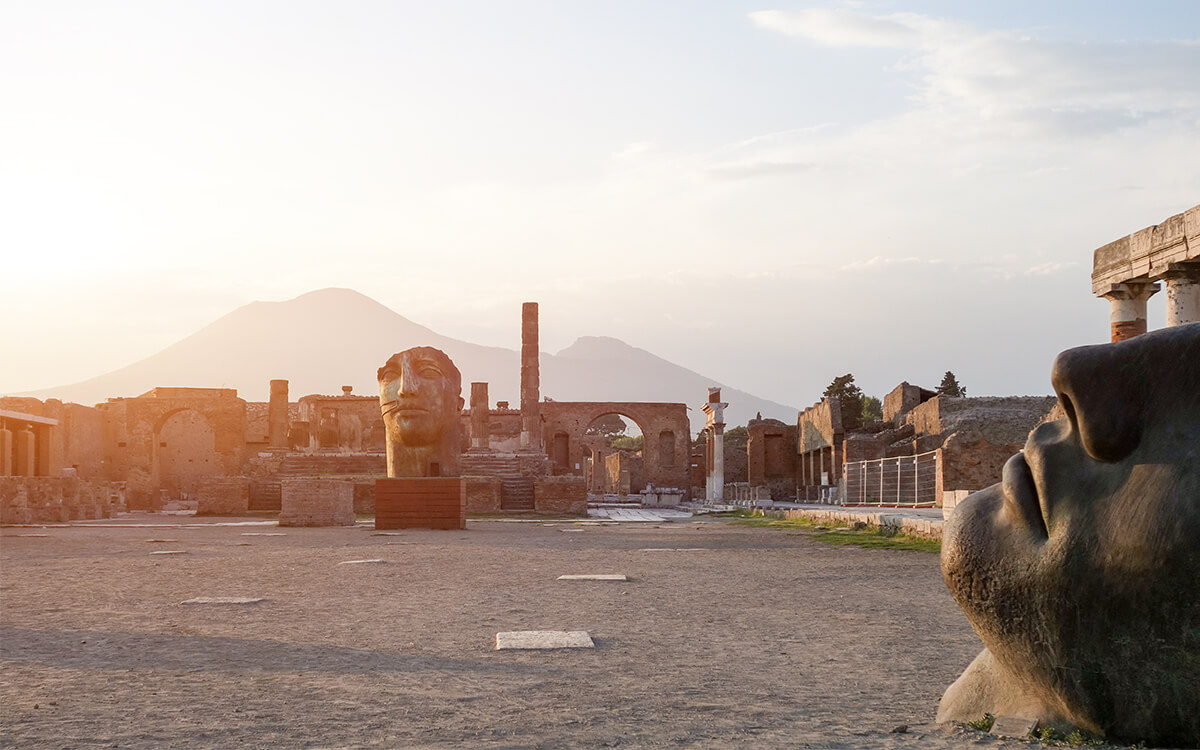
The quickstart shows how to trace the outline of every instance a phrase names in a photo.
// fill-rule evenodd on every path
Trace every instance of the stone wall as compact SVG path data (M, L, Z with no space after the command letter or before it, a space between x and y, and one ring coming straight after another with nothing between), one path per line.
M0 477L0 523L11 524L34 523L58 523L76 520L108 518L123 510L123 493L106 482L91 481L73 477Z
M883 398L883 420L887 422L898 423L902 421L908 412L937 395L936 392L913 385L903 381Z
M747 480L751 487L769 487L772 500L783 500L794 496L797 483L797 426L789 425L774 419L755 419L748 422L747 465Z
M977 491L1000 481L1004 464L1024 446L1024 440L997 444L990 442L983 434L968 431L955 433L948 437L939 451L941 466L941 482L937 492L940 498L942 492L961 490Z
M281 480L281 511L279 519L279 526L343 526L354 525L355 521L353 505L354 497L353 482L346 480L337 480L302 478L291 478Z
M375 529L427 528L448 530L465 529L466 501L465 481L458 477L407 477L380 479L376 480L376 502Z
M500 477L486 476L463 476L466 489L466 512L471 513L488 514L501 512L501 508L503 481Z
M300 420L308 425L308 442L306 447L310 449L339 449L351 451L376 451L385 449L386 433L381 413L378 395L366 396L343 395L339 396L307 395L298 400Z
M207 478L201 482L197 495L197 515L222 515L235 516L246 515L249 509L249 478L241 476L237 477Z
M585 477L565 475L563 476L546 476L535 479L534 486L535 508L537 512L587 516L587 491Z

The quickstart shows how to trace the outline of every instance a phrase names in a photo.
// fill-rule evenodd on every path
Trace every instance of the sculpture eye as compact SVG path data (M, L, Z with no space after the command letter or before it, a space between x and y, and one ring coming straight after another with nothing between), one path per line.
M427 379L435 379L441 377L442 375L441 371L435 367L431 366L425 366L420 371L420 377Z

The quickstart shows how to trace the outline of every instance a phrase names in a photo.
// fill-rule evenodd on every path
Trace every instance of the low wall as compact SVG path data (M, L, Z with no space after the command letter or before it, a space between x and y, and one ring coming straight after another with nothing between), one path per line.
M249 511L250 483L248 477L225 477L221 478L211 477L201 481L197 494L197 515L226 515L233 516L244 515Z
M571 475L547 476L537 477L534 481L534 503L537 512L587 516L587 491L585 478Z
M835 525L851 525L858 522L915 537L936 540L941 540L944 521L937 519L916 518L902 515L893 512L832 509L801 509L785 509L781 515L786 519L806 518ZM774 515L771 511L766 512Z
M503 481L499 477L485 476L464 476L464 480L466 495L466 513L500 513L501 509Z
M465 529L466 494L464 481L457 477L431 477L427 478L392 478L376 480L376 500L375 529L427 528L448 530Z
M352 481L327 479L293 478L281 480L281 511L279 519L279 526L354 526L354 487Z
M0 477L0 523L6 524L51 523L108 518L125 509L123 487L119 484L85 480L74 477Z

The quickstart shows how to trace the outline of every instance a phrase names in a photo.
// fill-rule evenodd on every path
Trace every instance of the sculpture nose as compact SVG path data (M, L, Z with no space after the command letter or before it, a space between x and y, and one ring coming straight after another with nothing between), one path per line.
M407 357L403 357L401 364L401 368L400 377L397 384L397 392L400 397L416 395L417 389L417 382L410 363Z
M1083 449L1094 459L1105 462L1116 462L1128 456L1140 442L1146 417L1148 384L1140 381L1145 374L1141 368L1130 366L1130 354L1125 347L1109 344L1068 350L1058 355L1053 366L1052 381L1072 427L1078 433Z

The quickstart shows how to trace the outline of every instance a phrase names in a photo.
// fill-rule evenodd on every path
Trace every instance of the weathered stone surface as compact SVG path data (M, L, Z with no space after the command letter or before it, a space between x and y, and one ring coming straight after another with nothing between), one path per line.
M1038 728L1039 720L1012 716L997 716L989 733L998 737L1019 738L1025 738Z
M623 574L583 574L575 575L561 575L555 580L566 581L629 581L628 577Z
M342 561L337 564L339 565L347 565L370 564L383 564L387 562L383 559L373 558L375 559L366 559Z
M158 550L148 553L151 555L180 555L187 554L187 550Z
M345 480L294 478L281 480L281 498L282 508L279 518L279 526L353 526L355 521L353 509L353 482Z
M245 515L249 509L249 479L245 477L210 477L200 481L198 493L197 515Z
M501 511L503 484L503 480L497 476L463 476L466 489L466 509L468 513L497 513Z
M244 605L260 603L266 601L264 598L242 597L198 597L181 602L182 605Z
M460 414L464 404L461 394L461 373L444 352L430 347L415 347L392 355L379 370L380 406L386 431L387 475L392 478L409 477L458 477L461 421Z
M586 480L583 476L567 476L542 476L534 479L534 503L537 512L587 516L587 497Z
M1118 739L1174 746L1200 746L1200 588L1200 560L1195 543L1200 534L1200 323L1154 331L1124 342L1073 349L1058 356L1051 377L1068 418L1040 425L1029 437L1024 450L1005 465L1003 482L965 498L945 525L941 566L949 589L1004 675L1001 681L977 659L946 696L941 715L952 719L953 694L984 697L962 701L978 707L1026 698L1054 710L1022 716L1053 720L1056 714L1077 727Z
M584 648L594 648L594 644L587 631L511 631L497 633L495 641L495 650L530 650Z

